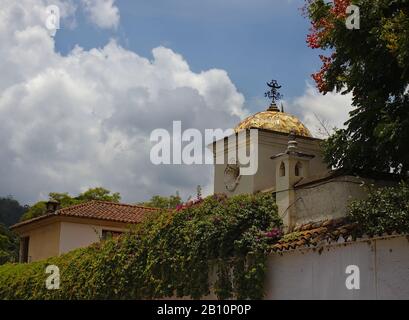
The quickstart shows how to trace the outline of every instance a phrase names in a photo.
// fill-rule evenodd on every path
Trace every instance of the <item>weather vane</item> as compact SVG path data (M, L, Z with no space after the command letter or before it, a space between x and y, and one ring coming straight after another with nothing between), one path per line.
M267 97L272 100L272 105L276 103L279 100L283 98L283 97L279 92L278 90L282 87L278 84L277 80L271 80L271 82L269 83L267 83L267 85L270 89L269 91L265 92L265 97Z

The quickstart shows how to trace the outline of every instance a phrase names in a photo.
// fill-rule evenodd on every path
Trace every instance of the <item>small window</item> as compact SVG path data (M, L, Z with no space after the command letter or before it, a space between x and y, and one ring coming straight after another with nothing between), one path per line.
M120 236L123 232L118 231L106 230L102 230L102 240L105 240L115 238Z
M281 162L279 170L279 175L280 177L284 177L286 173L285 172L285 164L282 162Z
M295 176L301 176L303 175L302 168L302 164L299 162L298 161L295 167Z

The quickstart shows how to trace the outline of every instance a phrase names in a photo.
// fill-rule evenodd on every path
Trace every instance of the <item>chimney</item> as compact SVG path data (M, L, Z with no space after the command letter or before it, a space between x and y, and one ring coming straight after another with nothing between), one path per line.
M57 200L51 199L47 202L46 203L46 207L47 213L52 213L56 211L60 208L60 204Z

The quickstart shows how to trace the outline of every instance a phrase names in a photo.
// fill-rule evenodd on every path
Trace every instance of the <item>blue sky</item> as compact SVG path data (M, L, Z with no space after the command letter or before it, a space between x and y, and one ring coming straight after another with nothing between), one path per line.
M56 38L56 49L65 55L77 44L86 49L104 46L111 38L115 39L120 45L145 57L151 58L151 50L160 45L170 48L184 57L194 72L215 68L225 69L238 89L246 98L246 108L253 112L261 109L266 102L263 95L266 90L265 82L274 77L283 85L282 93L289 99L302 95L305 89L305 80L312 81L310 75L319 68L318 51L308 48L305 41L309 26L308 20L302 16L301 9L305 0L225 0L221 1L211 0L119 0L115 2L120 12L119 26L114 30L99 29L85 18L82 12L78 10L76 14L76 29L63 28L58 31Z

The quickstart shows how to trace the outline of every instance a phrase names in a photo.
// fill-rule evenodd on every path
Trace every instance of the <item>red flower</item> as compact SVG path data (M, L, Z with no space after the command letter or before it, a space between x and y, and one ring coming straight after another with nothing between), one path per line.
M277 228L275 228L270 231L265 233L265 237L273 239L280 238L282 235L282 230Z

